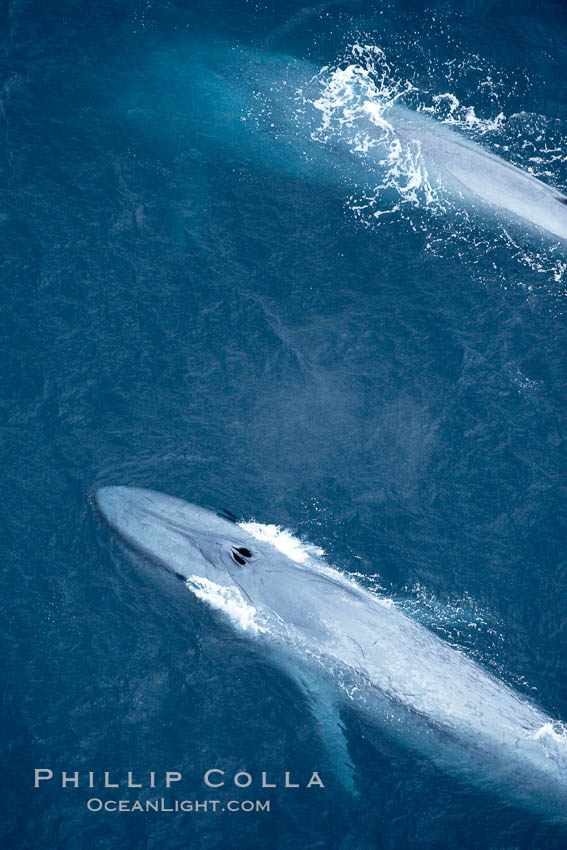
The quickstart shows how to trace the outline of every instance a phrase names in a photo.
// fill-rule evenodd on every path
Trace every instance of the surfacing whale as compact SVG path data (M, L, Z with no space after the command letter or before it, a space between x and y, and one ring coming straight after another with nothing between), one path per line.
M431 118L395 105L385 118L394 132L404 143L413 142L418 144L425 164L430 174L438 179L443 186L469 200L478 202L493 210L503 211L560 239L567 240L567 196L529 173L486 150L480 145L465 138L454 130Z
M339 186L351 193L382 191L407 197L408 181L432 187L443 200L446 196L478 218L496 216L498 221L567 241L567 196L525 170L509 162L436 118L403 105L400 98L384 98L367 69L355 64L331 72L290 55L220 42L212 44L194 43L155 51L148 63L149 81L127 110L131 120L142 121L146 132L151 125L160 135L162 145L171 140L183 151L203 142L209 151L216 147L234 160L248 161L293 177ZM386 187L381 186L385 172L402 170ZM408 160L413 160L413 173L403 173ZM422 191L424 204L430 203L427 189Z
M533 809L552 821L564 817L567 788L567 740L543 710L483 669L479 664L400 612L394 603L374 595L334 569L296 561L228 517L155 491L118 486L97 489L94 501L105 520L132 549L181 578L196 595L226 613L226 605L216 605L214 600L230 600L240 613L228 621L260 645L285 672L293 676L307 696L340 779L349 791L357 793L340 710L345 701L401 744L428 757L440 770Z

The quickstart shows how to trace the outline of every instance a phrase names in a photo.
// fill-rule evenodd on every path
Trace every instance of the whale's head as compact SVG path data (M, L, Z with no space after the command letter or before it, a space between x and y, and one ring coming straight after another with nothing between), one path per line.
M227 515L215 512L156 491L124 486L108 486L95 491L94 500L99 512L115 532L133 549L152 561L158 563L180 578L187 579L195 576L224 585L239 584L243 574L254 569L259 557L256 539Z

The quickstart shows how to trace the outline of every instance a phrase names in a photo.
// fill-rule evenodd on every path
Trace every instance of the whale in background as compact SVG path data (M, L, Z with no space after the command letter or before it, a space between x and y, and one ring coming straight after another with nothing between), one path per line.
M391 169L393 150L401 159L413 156L419 178L434 187L435 192L480 216L496 214L499 219L567 241L567 198L564 193L489 151L433 117L401 105L399 98L384 99L367 70L352 66L334 72L344 80L348 75L356 90L353 100L342 89L332 109L331 133L320 132L325 119L321 111L324 73L308 61L269 51L218 42L196 43L169 46L154 52L148 60L141 89L119 107L147 133L158 134L164 151L172 145L172 156L179 158L197 148L227 156L234 163L256 163L263 169L270 168L289 176L340 186L347 193L372 190L381 185L386 161ZM407 191L404 175L398 187L401 196ZM389 194L397 189L390 184L382 190Z
M348 577L329 567L293 560L260 535L253 534L228 514L218 514L168 495L144 489L119 486L97 489L94 501L105 520L131 549L177 576L197 596L229 618L230 623L268 652L272 660L300 685L317 720L338 777L349 791L357 793L341 710L344 703L362 713L374 725L407 748L424 755L443 771L536 811L546 818L560 820L564 815L567 786L567 739L536 705L500 681L467 656L400 612L396 605L364 589Z
M484 205L488 210L503 212L563 240L567 240L567 196L529 173L484 149L481 145L469 140L440 122L395 104L384 117L391 127L393 133L405 144L416 143L419 147L423 162L432 180L467 200Z

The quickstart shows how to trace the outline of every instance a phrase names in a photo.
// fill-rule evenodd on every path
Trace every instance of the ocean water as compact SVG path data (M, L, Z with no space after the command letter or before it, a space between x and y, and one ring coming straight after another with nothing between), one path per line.
M157 489L209 507L226 509L302 554L314 552L446 639L559 721L567 721L567 455L567 249L564 243L446 194L424 171L419 151L383 137L379 164L372 156L378 130L363 123L367 103L382 118L395 101L430 116L561 189L567 188L567 9L562 2L331 2L305 6L298 2L7 0L1 8L0 101L0 242L2 301L2 586L2 848L137 849L266 848L561 850L567 846L567 829L487 792L445 775L418 753L386 738L347 706L343 718L360 796L353 798L340 784L304 695L235 624L183 587L126 553L92 509L93 488L125 483ZM251 789L222 788L219 799L263 799L261 771L277 778L269 813L93 813L88 798L179 796L177 790L100 790L100 778L182 771L184 798L207 800L201 774L213 767L254 775ZM61 788L60 771L95 772L97 787ZM326 788L282 788L286 769L303 785L316 769ZM53 769L55 780L34 789L34 768Z

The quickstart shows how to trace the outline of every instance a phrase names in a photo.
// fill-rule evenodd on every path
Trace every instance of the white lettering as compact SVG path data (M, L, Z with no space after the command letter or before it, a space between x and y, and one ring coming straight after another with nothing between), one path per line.
M142 788L142 784L140 783L134 783L133 780L133 772L129 770L128 775L128 787L131 788Z
M79 773L75 771L72 775L68 775L66 772L62 772L61 776L62 780L60 786L66 788L69 783L73 783L75 788L79 788Z
M248 772L243 771L238 773L234 777L234 784L241 788L244 788L250 786L252 782L252 777ZM244 781L240 781L239 777L244 777Z
M118 788L120 784L116 783L117 784L110 783L110 776L109 772L105 772L104 775L104 787L107 788Z
M170 788L172 782L179 782L182 778L182 774L178 772L173 771L169 771L165 773L166 781L166 788Z
M266 772L262 772L262 788L276 788L276 784L274 783L268 783L267 778L267 774Z
M288 788L299 788L299 784L291 783L290 780L290 772L286 772L285 775L285 787Z
M309 788L316 784L319 787L324 788L325 786L317 772L313 772L313 773L306 787Z
M204 783L210 787L220 787L224 785L224 780L215 783L210 780L211 774L219 774L220 776L224 776L224 771L217 769L211 769L206 772L204 776Z
M34 774L35 774L34 787L37 788L39 787L39 781L51 780L53 777L53 771L48 769L35 769Z

